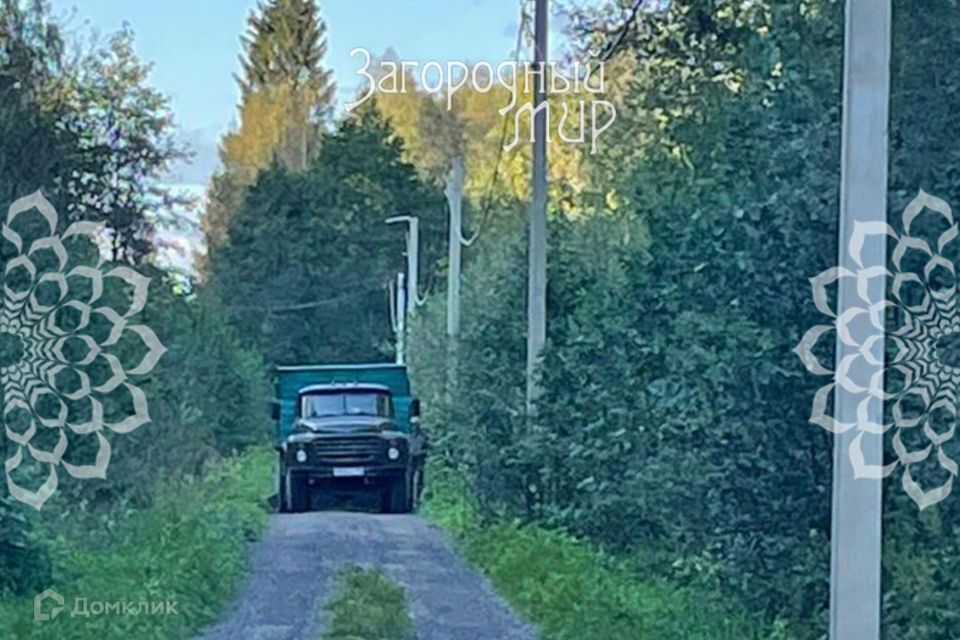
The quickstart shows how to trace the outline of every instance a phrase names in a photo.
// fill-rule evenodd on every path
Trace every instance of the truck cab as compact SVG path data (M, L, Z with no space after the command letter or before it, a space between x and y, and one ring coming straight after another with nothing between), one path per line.
M339 493L361 491L379 493L381 511L392 513L407 513L415 510L422 492L427 442L419 423L419 401L411 396L405 366L390 364L366 365L309 365L278 368L274 415L277 421L278 479L279 508L281 512L307 511L321 492Z

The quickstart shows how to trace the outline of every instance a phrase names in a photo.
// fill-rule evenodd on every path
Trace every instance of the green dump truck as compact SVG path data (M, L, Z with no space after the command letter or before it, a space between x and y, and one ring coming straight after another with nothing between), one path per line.
M427 440L419 424L420 402L412 396L406 367L395 364L354 364L350 365L321 365L281 366L277 368L273 415L276 422L276 447L279 454L278 503L280 512L299 512L309 510L320 493L375 492L379 497L381 510L390 513L408 513L416 510L423 488Z

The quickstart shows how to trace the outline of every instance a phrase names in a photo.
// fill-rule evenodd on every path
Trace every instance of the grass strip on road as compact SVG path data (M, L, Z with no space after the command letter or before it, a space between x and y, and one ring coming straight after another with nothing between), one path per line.
M321 640L412 640L415 636L405 590L376 568L365 568L350 566L340 570L337 576L337 592L323 607L326 613L327 630Z

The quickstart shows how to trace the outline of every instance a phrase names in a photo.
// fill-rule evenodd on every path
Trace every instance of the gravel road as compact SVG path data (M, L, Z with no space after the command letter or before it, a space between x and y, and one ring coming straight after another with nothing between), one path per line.
M267 536L252 546L251 573L242 593L225 614L222 621L199 636L205 640L319 640L324 626L319 605L331 595L333 573L344 564L380 567L407 590L419 640L536 640L534 629L521 621L493 591L487 580L457 558L443 532L417 516L335 512L314 512L310 513L273 515Z

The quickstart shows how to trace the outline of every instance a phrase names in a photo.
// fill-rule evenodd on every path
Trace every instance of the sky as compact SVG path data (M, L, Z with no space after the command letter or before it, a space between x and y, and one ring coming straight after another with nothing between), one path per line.
M168 177L169 183L200 191L217 165L217 145L221 134L234 123L239 95L234 77L239 70L240 39L249 12L256 6L256 0L167 0L163 2L136 0L50 0L53 12L68 33L82 39L94 32L104 37L128 24L134 33L137 52L142 60L153 64L150 83L170 97L178 128L195 155L192 161L177 165ZM374 57L392 49L401 60L449 60L497 62L512 59L518 24L519 0L319 0L320 10L328 30L327 67L332 69L338 86L337 97L340 105L354 97L361 85L359 59L348 54L355 47L367 48Z
M92 36L102 41L126 25L133 31L135 48L141 60L152 65L149 83L169 97L179 135L193 156L174 165L162 180L170 190L193 197L195 204L174 212L187 226L180 228L159 225L157 239L159 264L192 272L195 252L204 250L199 225L204 192L218 164L217 151L221 135L235 125L239 92L235 77L240 71L241 38L249 15L259 2L251 0L48 0L54 17L72 42L88 42ZM318 0L321 17L326 21L328 50L324 64L332 70L337 87L337 115L343 115L343 105L356 97L365 83L359 74L363 59L349 54L356 47L366 48L375 59L389 52L400 60L418 61L422 65L431 60L498 63L514 58L521 0ZM551 23L551 56L557 48L559 21Z

